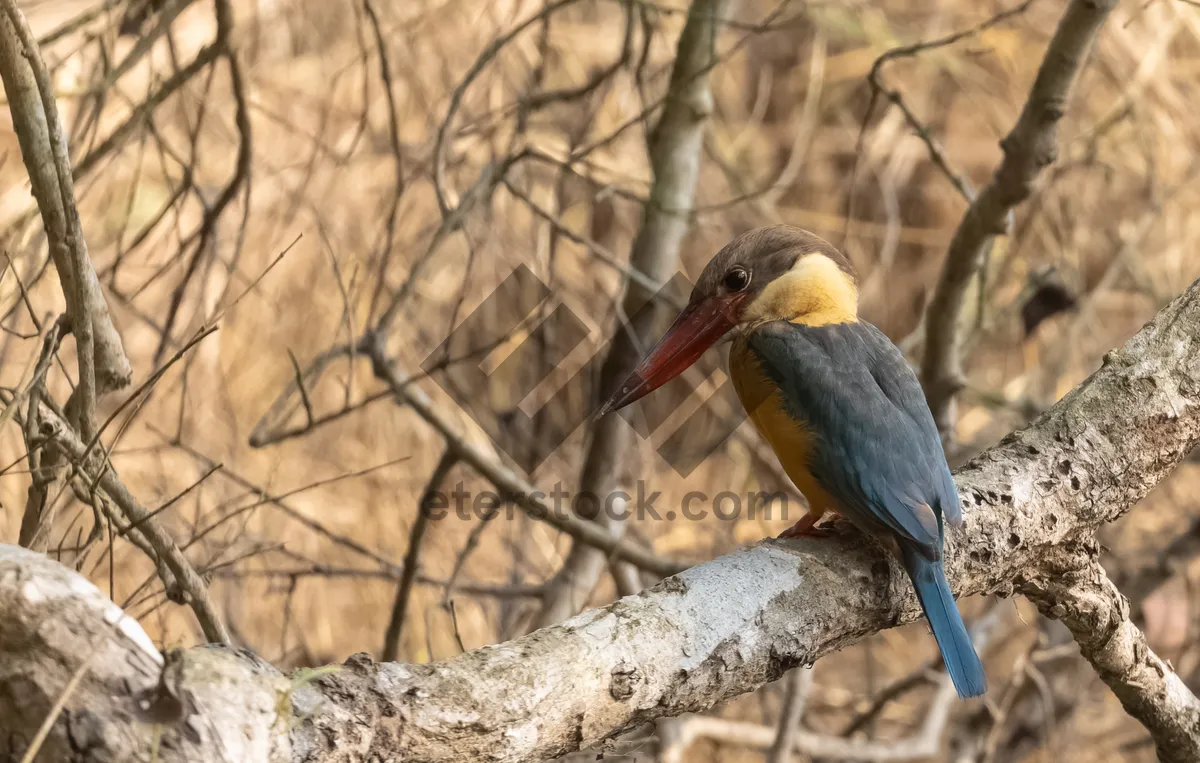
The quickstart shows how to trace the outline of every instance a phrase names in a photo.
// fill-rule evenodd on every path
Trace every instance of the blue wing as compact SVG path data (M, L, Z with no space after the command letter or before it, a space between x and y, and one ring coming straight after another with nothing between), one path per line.
M750 333L747 340L765 372L781 390L787 411L817 435L809 470L821 485L837 499L843 511L870 528L889 531L913 543L934 558L940 557L943 516L954 525L961 521L961 508L936 428L917 379L900 352L875 326L862 322L811 327L780 321L763 325Z

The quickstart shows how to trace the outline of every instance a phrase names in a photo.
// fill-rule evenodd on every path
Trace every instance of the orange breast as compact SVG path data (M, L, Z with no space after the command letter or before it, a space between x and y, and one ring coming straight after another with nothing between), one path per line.
M758 360L742 338L733 341L730 353L730 375L739 398L757 429L773 450L787 474L809 502L811 512L818 515L827 510L838 511L836 499L822 488L810 471L809 465L814 443L814 434L786 411L781 390L762 371Z

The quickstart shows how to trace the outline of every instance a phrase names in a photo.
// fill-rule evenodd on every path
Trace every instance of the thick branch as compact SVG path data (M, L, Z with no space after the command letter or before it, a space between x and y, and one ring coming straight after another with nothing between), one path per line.
M1200 702L1174 670L1149 649L1144 635L1129 619L1129 603L1090 554L1064 555L1063 569L1049 569L1048 574L1023 586L1022 590L1046 616L1063 621L1079 643L1082 654L1119 699L1128 713L1142 723L1155 741L1159 760L1165 763L1183 763L1200 759Z
M1013 129L1001 143L1005 156L991 183L972 202L956 230L925 318L926 331L920 378L940 432L948 435L953 424L952 399L964 383L958 338L959 319L968 286L974 278L994 237L1006 233L1011 210L1028 197L1041 170L1053 163L1057 154L1057 125L1063 115L1073 85L1096 36L1116 2L1112 0L1071 0L1050 43L1027 101Z
M652 589L518 639L427 665L376 664L364 655L351 658L342 668L287 691L271 748L290 746L290 757L270 758L266 752L225 756L214 746L196 754L180 729L224 734L242 726L202 704L188 723L164 728L160 760L245 760L357 761L373 757L416 760L511 762L544 759L589 746L654 718L704 710L726 698L746 692L881 629L916 620L920 612L905 574L885 555L854 534L817 540L767 541L668 578ZM959 594L1004 593L1044 584L1066 555L1092 549L1096 529L1122 515L1166 476L1200 440L1200 286L1197 282L1116 352L1109 353L1099 371L1023 431L1010 436L956 473L968 524L947 538L948 571ZM29 616L25 583L50 573L79 579L31 553L5 548L6 558L22 560L15 572L0 569L0 633L60 666L59 684L38 684L41 696L52 695L86 656L86 651L37 641L46 623L68 622L60 617ZM231 652L206 648L185 651L180 659L188 690L211 697L211 665L219 662L223 709L249 724L246 737L256 739L259 697L279 687L277 676ZM152 729L129 723L116 707L146 682L132 675L129 689L81 686L67 708L86 702L107 734L147 744ZM0 715L0 745L29 738L41 717ZM1068 597L1063 616L1078 625L1107 605ZM0 674L0 697L15 695L12 687L32 678L20 673L22 660L9 660ZM98 632L103 615L73 611L74 633ZM1111 664L1103 642L1085 642L1084 650L1104 671ZM99 739L84 760L129 759L112 753ZM131 670L121 659L104 659L106 670ZM1141 690L1118 684L1118 692L1137 699ZM1131 634L1122 617L1117 626L1123 640Z
M206 648L173 653L165 660L138 623L127 615L84 578L38 553L0 543L0 717L0 759L20 760L28 743L73 674L86 662L86 672L37 756L38 763L68 760L82 762L152 760L156 729L166 729L157 760L165 761L238 761L242 763L280 763L293 760L280 712L288 710L289 682L249 653Z

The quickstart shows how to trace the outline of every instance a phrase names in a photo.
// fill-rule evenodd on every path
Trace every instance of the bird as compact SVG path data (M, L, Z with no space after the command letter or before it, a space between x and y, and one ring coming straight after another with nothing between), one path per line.
M679 375L717 342L729 341L729 374L743 408L810 506L807 514L779 537L822 536L828 532L815 524L827 512L842 517L895 553L911 580L956 691L963 699L987 692L986 672L969 636L945 574L943 561L944 525L961 526L963 512L935 423L918 380L898 347L877 327L858 317L858 282L850 261L832 245L809 231L786 224L751 229L730 241L704 267L681 314L597 411L597 417L628 406Z

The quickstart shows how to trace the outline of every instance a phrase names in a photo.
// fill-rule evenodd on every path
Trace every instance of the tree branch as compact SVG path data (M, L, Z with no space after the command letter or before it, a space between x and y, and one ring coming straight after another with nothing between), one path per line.
M630 257L630 268L664 284L678 267L680 245L688 229L702 153L704 126L713 107L707 73L715 66L719 19L727 15L731 0L694 0L678 43L672 74L660 119L649 138L650 161L654 172L654 183ZM586 603L609 562L605 552L591 545L575 542L562 566L547 586L534 627L548 626L574 614ZM636 447L631 430L621 418L609 416L596 422L582 471L580 489L584 494L609 495L620 487L625 458ZM599 385L602 395L613 389L637 364L641 351L667 313L660 302L643 323L617 332L601 369ZM621 313L626 316L636 315L654 294L632 279L627 285ZM593 521L619 539L626 524L600 513Z
M105 459L99 464L101 456L87 446L66 423L56 417L53 411L43 405L40 415L43 435L54 438L65 454L83 473L91 485L103 489L145 540L149 547L147 553L156 564L169 570L178 590L173 592L168 589L168 596L187 603L193 611L207 640L214 643L231 644L232 640L209 596L206 584L169 534L140 502L131 493ZM171 587L171 579L164 578L164 585Z
M800 724L813 683L813 676L811 668L798 668L792 670L786 681L786 693L777 730L767 756L767 763L792 763L792 750L796 747L797 737L801 734Z
M70 408L79 421L84 440L93 438L95 398L129 383L132 371L90 260L75 201L68 146L58 114L53 86L31 30L13 0L1 0L0 12L0 71L34 196L38 203L53 260L60 278L77 347L79 383Z
M848 531L825 539L769 540L670 577L651 589L515 640L426 665L377 664L361 654L334 671L294 679L290 685L245 653L200 647L180 654L184 687L197 698L193 719L162 727L161 761L345 761L381 758L508 763L549 758L589 746L657 717L701 711L885 628L916 620L921 613L904 573L891 557ZM1200 285L1199 281L1157 315L1082 384L1022 432L1012 434L956 473L968 523L947 537L947 568L959 595L1008 592L1051 586L1065 555L1092 549L1096 530L1130 510L1200 442ZM128 685L83 683L46 743L59 751L80 733L66 718L94 718L88 749L94 760L146 758L154 728L130 723L121 709L148 681L136 668L140 628L105 609L31 594L43 579L56 580L94 600L93 587L42 556L11 547L0 547L0 644L19 657L0 662L0 697L31 697L28 706L46 708L88 652L77 644L48 643L46 634L105 632L115 620L124 626L128 656L102 660L108 674L127 673ZM1133 712L1165 733L1193 735L1188 745L1200 745L1198 727L1167 723L1136 704L1155 690L1122 683L1125 678L1141 682L1171 668L1155 661L1127 668L1106 645L1139 642L1125 618L1096 621L1090 613L1111 612L1112 589L1093 599L1073 592L1070 581L1061 616L1089 634L1098 622L1114 623L1119 640L1085 640L1084 648ZM43 718L27 708L21 714L0 713L0 751L31 737ZM1177 708L1194 704L1176 678L1164 678ZM56 667L52 677L33 672L49 661ZM219 740L240 734L235 748ZM73 623L73 628L45 627L45 623ZM271 698L270 711L262 710L263 694ZM206 703L219 692L220 708Z
M494 485L505 500L510 500L529 515L576 539L600 549L614 558L628 561L643 569L665 576L679 571L684 565L672 559L664 558L649 550L621 540L594 524L569 513L552 509L544 500L546 494L519 476L516 472L469 441L460 433L447 415L435 407L427 395L397 372L386 356L379 337L373 334L367 341L363 351L370 357L375 375L388 385L399 403L408 406L441 435L446 444L463 463L469 466Z
M409 532L409 543L402 572L393 605L393 610L385 634L381 656L384 661L395 660L399 654L400 640L407 611L408 603L419 566L420 551L427 526L433 501L458 460L453 450L447 449L440 458L423 491L414 520Z
M1062 555L1061 568L1048 570L1045 576L1027 583L1020 589L1048 617L1061 620L1070 630L1078 643L1082 654L1119 699L1128 713L1142 723L1154 739L1160 761L1164 763L1183 763L1200 759L1200 703L1173 669L1150 650L1144 635L1129 619L1129 602L1117 589L1095 558L1096 548L1079 553Z
M1112 0L1071 0L1050 42L1027 101L1012 131L1000 143L1005 155L991 183L973 200L955 232L935 290L926 310L924 351L921 367L921 381L940 433L947 438L953 426L953 399L964 383L958 336L959 320L968 286L980 268L993 239L1007 232L1011 210L1029 196L1040 172L1055 161L1057 153L1057 125L1062 117L1073 85L1096 36L1116 2Z

